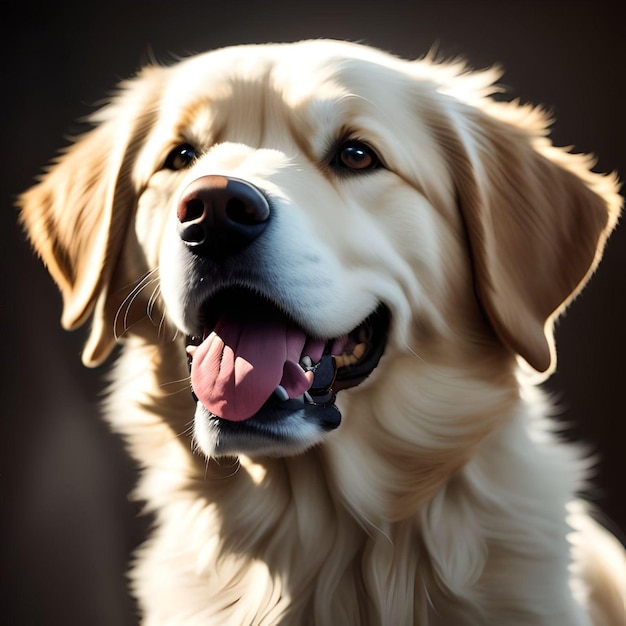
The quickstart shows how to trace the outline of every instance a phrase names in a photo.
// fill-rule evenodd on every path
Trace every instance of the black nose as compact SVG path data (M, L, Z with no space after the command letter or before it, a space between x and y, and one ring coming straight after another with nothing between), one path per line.
M267 200L260 190L243 180L222 176L204 176L195 180L186 187L179 202L177 210L179 236L191 251L199 255L216 260L225 258L242 250L262 233L267 225L270 215L270 208Z

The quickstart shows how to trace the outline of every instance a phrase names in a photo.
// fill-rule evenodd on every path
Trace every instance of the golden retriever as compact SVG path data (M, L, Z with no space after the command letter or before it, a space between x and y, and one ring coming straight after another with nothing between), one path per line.
M588 466L576 448L561 443L550 429L548 404L533 384L554 369L553 321L595 269L621 206L616 177L591 173L589 159L551 146L545 114L531 106L493 101L495 72L475 73L427 58L412 63L355 43L312 41L303 43L234 47L199 55L167 67L148 67L127 83L93 119L94 128L75 141L35 187L21 196L22 219L32 242L63 293L63 327L72 329L93 318L83 358L86 365L100 365L120 343L106 415L142 468L137 495L156 516L156 526L132 568L132 585L147 625L530 625L624 624L624 552L616 540L594 523L576 497Z

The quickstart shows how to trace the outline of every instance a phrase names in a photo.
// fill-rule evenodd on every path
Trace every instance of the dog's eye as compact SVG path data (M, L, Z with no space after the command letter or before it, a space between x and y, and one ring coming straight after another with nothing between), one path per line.
M164 163L164 168L176 171L186 168L194 161L197 155L195 149L189 144L182 144L175 147L168 155Z
M358 141L350 141L340 145L338 150L333 160L333 164L338 168L347 169L354 171L361 171L372 170L380 167L380 161L378 156L374 150L365 143Z

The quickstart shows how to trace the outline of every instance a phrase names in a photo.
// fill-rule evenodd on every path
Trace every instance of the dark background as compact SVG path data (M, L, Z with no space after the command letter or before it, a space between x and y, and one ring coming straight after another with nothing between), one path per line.
M92 2L0 3L2 136L0 236L0 330L2 341L0 466L3 594L0 618L6 624L121 626L137 623L123 576L130 553L145 533L148 520L139 516L140 507L128 499L135 473L120 444L96 415L104 370L83 370L79 359L84 332L67 334L59 329L60 298L48 275L31 255L15 222L14 197L29 185L77 125L114 86L153 56L160 60L230 44L326 37L360 40L408 57L419 57L435 45L443 57L463 56L476 69L499 63L507 70L502 82L513 97L549 106L557 120L552 134L556 143L599 155L598 169L626 173L623 84L625 79L624 29L618 2L490 1L320 1L304 4L281 0L148 2L110 0ZM601 269L558 327L559 367L549 384L572 436L584 440L600 459L591 497L611 520L614 529L626 529L626 509L624 502L626 411L624 348L626 344L626 297L624 291L626 233L623 225L612 238Z

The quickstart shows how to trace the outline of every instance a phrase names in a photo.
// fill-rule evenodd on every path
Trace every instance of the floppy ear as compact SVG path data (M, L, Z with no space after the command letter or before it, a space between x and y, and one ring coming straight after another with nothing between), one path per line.
M83 363L94 367L107 357L115 342L112 321L108 329L102 315L107 309L106 301L111 285L111 279L129 223L136 197L131 174L131 167L141 138L154 115L154 89L149 88L151 82L144 71L144 76L124 83L118 96L94 117L96 127L77 139L52 165L39 184L22 194L18 201L21 211L20 217L32 243L61 290L63 301L62 325L66 329L74 329L82 325L93 311L97 300L100 315L95 317L92 332L83 355Z
M546 136L546 119L538 111L515 104L494 103L482 109L461 105L450 117L454 129L444 139L471 250L476 294L493 328L501 341L540 372L546 372L556 365L552 326L557 313L577 294L599 262L606 239L616 223L621 205L616 177L596 174L589 170L592 161L586 156L572 154L552 146Z

